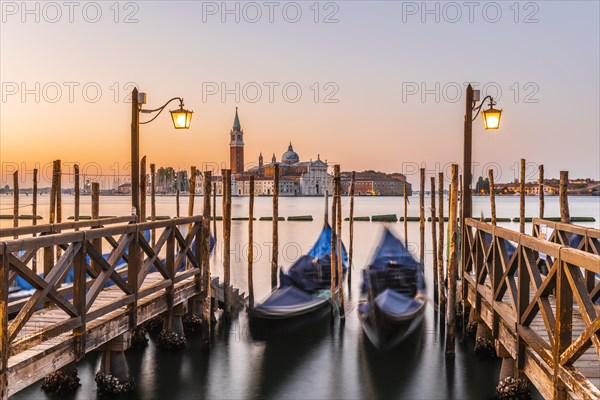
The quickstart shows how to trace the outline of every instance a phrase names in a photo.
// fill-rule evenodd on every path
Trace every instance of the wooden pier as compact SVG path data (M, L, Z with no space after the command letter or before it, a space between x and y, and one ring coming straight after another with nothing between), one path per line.
M131 217L123 217L3 229L0 236L8 239L0 242L0 294L1 339L0 346L0 398L5 399L59 369L82 358L90 351L116 347L126 349L130 344L132 330L149 320L160 315L170 316L184 313L189 301L203 299L202 283L211 276L202 263L202 252L208 252L207 241L203 241L202 215L161 221L134 223ZM9 302L8 289L18 274L35 288L30 297ZM225 289L215 277L211 282L211 297L222 304ZM43 278L37 275L31 266L36 254L43 254ZM236 289L230 288L236 306L242 305L246 298ZM153 229L156 233L155 245L143 235ZM73 284L60 284L70 272L74 273ZM109 281L115 284L107 287Z
M476 318L491 329L498 355L509 360L515 360L515 375L527 378L546 399L600 399L600 306L596 302L600 296L600 284L594 275L600 273L600 230L537 219L533 220L533 237L472 219L465 219L465 243L467 247L463 264L462 291L464 305L474 308ZM544 240L538 237L543 224L554 230L552 235ZM547 274L540 273L539 266L543 257L548 268ZM581 238L575 249L571 245L572 234ZM508 258L508 246L516 246L513 256Z

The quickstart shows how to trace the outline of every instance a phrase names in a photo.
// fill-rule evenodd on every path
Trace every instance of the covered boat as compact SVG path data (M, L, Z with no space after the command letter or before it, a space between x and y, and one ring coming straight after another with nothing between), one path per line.
M365 332L370 341L379 349L386 349L396 346L412 333L422 322L427 299L425 292L425 285L423 267L408 251L403 244L387 227L371 262L363 271L363 283L361 289L364 298L359 304L358 313Z
M320 235L308 254L302 256L285 272L280 270L279 279L279 286L261 303L254 306L249 312L252 332L254 336L262 336L273 329L270 325L276 321L276 331L290 331L317 321L329 314L331 308L330 299L331 271L331 241L332 229L326 222ZM348 267L346 250L342 243L342 268L345 273Z

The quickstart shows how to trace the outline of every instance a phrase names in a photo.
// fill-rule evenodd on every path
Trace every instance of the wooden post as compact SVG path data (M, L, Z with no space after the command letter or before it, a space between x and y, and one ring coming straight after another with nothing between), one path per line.
M10 336L8 320L8 303L9 281L10 270L9 259L7 252L6 244L3 241L0 245L2 246L2 255L0 255L0 399L4 400L8 398L8 386L7 377L8 361L10 353Z
M437 233L436 229L437 227L436 216L435 187L435 178L433 175L430 179L431 187L431 206L432 240L432 261L433 259L432 268L432 278L434 285L434 300L435 304L439 304L438 287L438 283L437 279L438 275L437 242Z
M337 268L336 263L337 255L335 250L336 246L335 235L337 212L336 190L335 187L335 177L334 180L334 184L332 196L331 217L331 228L330 251L330 272L331 276L330 283L330 298L332 310L332 319L334 315L336 300L335 292L336 288L336 274Z
M445 304L446 300L444 284L444 249L445 245L444 234L444 176L441 171L438 175L438 211L439 241L437 258L438 256L438 287L440 304ZM441 308L439 312L443 312Z
M544 200L544 167L543 165L539 165L539 178L538 182L539 188L539 218L542 219L544 218L544 205L545 207Z
M62 173L61 160L57 160L57 177L56 184L57 182L56 197L56 223L59 224L62 222ZM62 249L57 246L56 249L56 256L58 260L62 254Z
M53 225L56 221L56 199L57 183L59 164L59 160L53 161L53 165L52 182L50 194L50 204L49 223ZM54 249L54 245L50 245L45 247L44 246L43 259L44 264L43 269L44 277L48 276L53 266L55 253ZM45 302L44 307L50 307L50 302Z
M458 190L458 165L452 164L452 181L450 195L449 224L450 246L450 258L448 266L448 290L446 342L445 353L447 357L453 358L455 354L456 309L456 293L458 245L457 212Z
M210 237L211 195L211 186L212 176L211 171L205 171L204 174L203 216L202 223L203 236L202 267L202 318L204 327L203 332L203 346L208 346L209 342L212 317L211 292L210 254Z
M348 273L348 292L350 296L351 290L351 279L352 271L353 263L352 265L353 255L353 243L354 221L353 222L354 214L354 205L355 183L355 171L352 171L350 189L350 203L349 226L349 241L350 239L349 248Z
M407 185L405 181L403 187L404 207L404 235L405 247L408 248L408 234L407 215L408 200L407 189Z
M32 214L33 216L32 225L37 225L37 207L38 185L38 169L33 169L33 197ZM32 266L33 270L37 275L37 250L32 261ZM33 237L37 236L33 232Z
M13 227L18 227L19 223L18 219L19 213L19 180L18 171L13 172ZM15 236L15 240L17 237L19 236Z
M175 251L176 243L175 232L177 228L175 221L171 221L170 225L171 229L167 238L166 243L165 265L168 278L170 281L168 285L165 289L165 292L167 311L165 315L165 323L163 323L163 329L169 332L173 332L173 320L174 312L173 307L175 279L177 265L175 265Z
M554 394L553 398L559 400L570 398L567 394L568 390L564 386L559 377L562 366L560 362L561 355L570 345L573 339L573 302L574 298L567 272L569 268L569 264L560 260L559 254L555 294L556 298L556 321L554 341L552 348L553 361L554 389ZM561 222L566 223L570 223L567 198L568 178L568 171L560 171L560 196ZM582 291L585 293L585 287Z
M248 283L249 303L249 307L252 308L254 304L253 276L253 220L254 198L254 175L251 175L249 183L249 212L248 235Z
M75 163L74 168L74 221L79 221L80 215L80 178L79 165Z
M195 197L196 175L196 167L192 165L191 170L191 175L189 180L190 186L189 195L188 212L188 216L193 216L194 205Z
M156 221L156 179L155 164L151 163L150 165L151 181L151 221ZM152 229L151 235L152 241L152 246L156 245L155 244L156 238L156 230Z
M525 172L526 164L525 159L521 159L520 162L520 233L525 233Z
M495 192L494 178L493 169L489 169L488 172L489 187L490 193L491 216L491 223L495 226L497 222L496 213Z
M278 214L279 180L279 165L275 163L274 168L273 195L273 199L272 244L272 251L271 274L271 286L273 290L277 285L278 257Z
M176 191L176 217L180 217L180 192L178 188Z
M196 184L196 167L191 165L191 174L189 180L189 192L188 213L188 217L192 217L194 213L195 192ZM186 260L186 268L187 270L190 266L189 260ZM192 223L190 223L188 229L189 233L192 229Z
M37 199L38 195L38 169L34 169L33 172L33 194L32 192L33 197L32 212L33 216L32 225L37 225L37 207L38 203ZM32 235L35 237L35 233Z
M216 216L217 210L216 206L217 190L217 182L213 182L215 183L212 183L213 187L213 195L212 193L213 199L212 197L213 203L213 238L215 242L215 246L216 246L217 240L217 227Z
M146 160L146 156L143 156L140 162L140 209L139 222L146 222L146 217L147 211L146 209L147 187Z
M420 263L424 268L425 262L425 206L424 202L425 188L425 169L420 167L420 197L419 195L420 203Z
M57 187L58 165L58 160L53 161L53 166L52 181L50 195L50 204L49 223L53 225L56 221L56 195Z
M560 171L559 202L560 200L560 212L561 222L566 223L571 223L570 216L569 206L568 199L568 190L569 182L568 171Z
M91 205L91 218L94 220L99 218L99 182L92 182ZM102 238L92 239L92 245L99 254L102 254ZM91 264L92 268L96 271L101 271L101 266L95 261L91 259Z
M345 316L343 292L343 266L342 243L341 234L342 236L342 216L341 193L340 165L334 165L335 183L335 189L337 196L337 218L336 241L336 246L337 250L336 259L337 284L338 288L338 301L340 318L343 322L345 320Z
M93 182L92 184L91 205L91 218L94 219L98 219L99 217L99 183L97 182Z
M227 319L231 312L231 306L230 267L230 240L231 218L231 170L225 170L222 170L223 182L223 259L224 281L224 302L225 304L224 313Z
M57 159L57 178L56 182L57 186L56 191L56 223L61 223L62 221L62 180L61 161ZM58 255L60 255L60 247L57 251Z
M73 266L74 270L73 287L73 304L77 310L81 319L80 325L73 329L73 336L75 337L74 350L77 360L81 360L85 355L86 317L86 242L84 239L81 244L82 246L76 254L75 254ZM78 167L76 170L78 175Z

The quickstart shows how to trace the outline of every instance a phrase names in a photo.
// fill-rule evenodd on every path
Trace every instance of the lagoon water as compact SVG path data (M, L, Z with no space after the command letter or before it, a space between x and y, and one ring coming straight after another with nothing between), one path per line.
M128 351L129 368L137 383L137 390L127 398L140 399L235 399L258 398L278 399L371 398L398 399L492 399L500 366L499 360L481 360L473 352L473 343L457 341L456 360L448 362L444 356L444 328L430 302L422 329L395 351L383 354L374 349L364 336L356 315L361 269L367 263L384 224L375 222L355 222L354 255L351 287L346 292L346 322L344 326L325 324L295 335L267 341L254 341L248 332L246 312L242 311L229 326L219 327L209 353L202 352L199 338L189 338L186 350L172 353L159 351L151 341L146 349ZM285 269L300 255L307 252L319 233L323 223L324 202L322 198L285 198L280 198L279 216L313 215L314 222L280 222L280 265ZM271 222L257 220L254 225L255 249L254 284L257 301L265 297L270 289ZM247 291L247 221L232 221L232 283L242 291ZM395 213L403 216L403 199L395 197L357 197L355 203L355 217ZM78 366L82 386L73 396L60 398L88 399L97 397L94 376L99 367L99 353L91 353ZM593 216L597 222L582 225L598 228L600 219L600 197L570 197L571 216ZM131 209L129 197L103 197L100 201L100 215L127 215ZM519 196L497 197L497 217L513 217L519 215ZM217 250L211 260L212 275L222 276L222 228L219 220L217 226ZM426 278L430 295L432 291L431 252L431 223L426 223ZM157 197L157 215L175 215L175 197ZM257 197L255 205L255 217L271 216L271 197ZM419 222L408 222L408 233L411 251L418 257ZM17 394L16 399L47 399L39 383ZM232 200L232 217L248 216L248 198L239 197ZM489 218L489 202L487 197L474 197L473 213L478 217L482 211ZM546 197L546 217L559 216L558 197ZM535 217L538 212L537 197L527 197L525 215ZM63 196L63 220L73 213L72 196ZM410 197L408 216L418 216L418 195ZM39 211L46 222L48 214L48 196L41 196ZM90 197L82 197L81 215L90 213ZM0 209L12 206L12 196L0 196ZM349 198L342 198L344 217L349 214ZM348 247L348 222L343 223L343 240ZM187 210L188 197L181 197L181 210ZM403 223L392 224L399 235L403 233ZM197 198L195 205L198 214L202 209L202 198ZM504 223L499 225L518 230L518 223ZM217 198L217 215L222 215L221 198ZM426 216L430 215L430 197L426 196ZM31 197L21 196L21 204L29 204ZM2 220L0 227L12 226L12 221ZM22 208L22 214L31 214L31 208ZM526 224L526 232L531 232L531 224Z

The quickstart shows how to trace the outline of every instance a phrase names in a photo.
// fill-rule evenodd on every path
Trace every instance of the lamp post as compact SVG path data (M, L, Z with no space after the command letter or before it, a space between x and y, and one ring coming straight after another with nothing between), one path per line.
M480 91L472 88L471 84L469 84L466 91L466 110L464 124L464 147L463 170L463 187L464 193L461 193L462 199L462 207L461 224L464 224L464 219L472 217L472 198L471 194L472 172L472 122L476 119L480 112L482 113L485 130L495 130L499 129L502 110L493 108L495 102L491 96L486 96L478 106L477 103L480 99ZM481 110L486 100L489 100L489 110ZM472 116L476 110L475 117Z
M166 107L170 103L175 100L180 100L179 109L170 111L172 119L175 129L189 129L193 111L184 110L183 98L175 97L169 100L159 108L147 110L141 108L146 102L146 93L139 93L137 87L132 90L132 111L131 134L131 184L132 206L132 214L139 218L140 212L139 161L139 132L140 124L147 124L155 120ZM148 121L140 122L140 113L158 113Z

